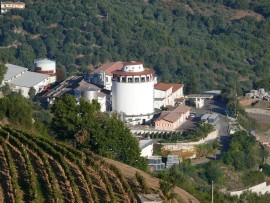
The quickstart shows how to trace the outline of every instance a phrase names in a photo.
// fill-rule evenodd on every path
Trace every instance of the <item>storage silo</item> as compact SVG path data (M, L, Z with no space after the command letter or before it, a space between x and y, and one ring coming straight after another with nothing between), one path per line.
M124 63L122 70L117 70L113 72L112 93L112 110L123 116L126 122L134 125L137 124L141 124L145 123L149 121L153 118L154 112L154 81L155 79L153 70L145 69L144 68L142 63L130 62L132 63Z
M97 90L93 88L88 88L90 89L86 89L82 90L81 95L81 97L85 99L87 101L92 102L92 100L97 100L98 102L98 92Z
M50 75L50 83L55 83L57 78L56 77L56 62L48 59L38 59L34 61L34 63L35 71L39 73Z

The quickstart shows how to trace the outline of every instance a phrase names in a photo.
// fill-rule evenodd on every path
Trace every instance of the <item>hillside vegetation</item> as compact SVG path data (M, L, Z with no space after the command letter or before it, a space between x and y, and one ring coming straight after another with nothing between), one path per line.
M43 57L48 57L57 61L58 66L69 74L85 73L91 71L96 67L108 61L128 61L132 60L145 62L145 66L155 69L161 80L168 82L182 82L186 84L187 92L198 92L202 90L225 86L238 80L243 90L252 88L253 83L262 78L269 76L270 53L268 48L270 44L269 21L269 15L270 11L268 1L256 0L249 1L221 0L151 0L147 1L137 0L116 0L112 1L102 0L97 1L83 0L74 0L70 1L58 0L39 1L35 0L25 0L27 6L25 10L14 10L0 17L0 60L33 68L33 59Z
M8 127L2 127L0 130L0 165L1 169L0 198L0 202L121 202L125 203L130 202L135 202L135 192L140 190L140 186L130 186L131 182L124 178L120 170L104 161L94 154L88 151L79 151L72 147L57 141L52 141L46 138L18 131Z

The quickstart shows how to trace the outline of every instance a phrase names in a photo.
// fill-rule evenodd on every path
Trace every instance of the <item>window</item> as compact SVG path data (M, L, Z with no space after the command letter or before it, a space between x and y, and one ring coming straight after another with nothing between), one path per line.
M117 78L117 82L120 82L120 77L118 76Z
M145 82L145 77L141 77L141 82Z
M132 78L128 78L128 83L132 83L132 81L133 83Z
M139 82L139 78L136 77L135 80L136 84L137 83Z
M122 82L126 82L126 77L122 77Z
M107 83L109 79L107 78L109 77L106 77L106 81Z

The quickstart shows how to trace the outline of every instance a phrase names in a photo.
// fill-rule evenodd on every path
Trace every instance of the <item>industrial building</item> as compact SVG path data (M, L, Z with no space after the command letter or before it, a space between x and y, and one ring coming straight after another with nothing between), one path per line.
M147 158L148 162L148 167L151 169L149 170L154 172L157 171L161 171L165 170L165 163L162 162L162 157L160 156L152 156Z
M90 82L94 84L99 85L104 87L104 89L111 90L112 86L113 71L122 69L124 63L120 61L117 62L113 62L104 64L98 68L93 72L90 77Z
M113 72L112 91L112 110L118 113L126 123L134 124L142 124L150 122L153 117L154 113L154 92L155 74L154 70L146 69L144 68L143 63L137 62L131 62L129 63L124 63L122 70L116 70Z
M169 155L167 156L166 167L167 169L170 168L174 165L179 165L180 164L180 160L178 155Z
M171 111L163 111L160 116L156 119L155 124L155 128L156 130L169 131L176 130L181 124L185 122L188 117L190 113L191 107L185 106L186 105L182 105L177 107L173 110Z
M111 105L110 98L110 94L101 88L93 84L91 84L83 80L78 83L78 88L77 86L74 90L74 93L75 97L79 98L81 97L85 99L87 101L92 102L92 100L97 100L100 105L100 110L101 112L110 111Z
M30 88L34 88L36 93L36 94L41 92L47 89L47 88L50 84L50 76L46 74L37 73L28 71L28 69L20 66L18 66L11 64L4 64L7 68L7 72L4 76L2 83L3 86L6 83L8 83L13 91L21 92L22 95L27 98L29 97L29 92Z
M183 89L184 85L182 84L172 84L160 83L156 83L154 86L154 107L158 109L168 106L175 106L176 103L178 103L177 100L184 98Z

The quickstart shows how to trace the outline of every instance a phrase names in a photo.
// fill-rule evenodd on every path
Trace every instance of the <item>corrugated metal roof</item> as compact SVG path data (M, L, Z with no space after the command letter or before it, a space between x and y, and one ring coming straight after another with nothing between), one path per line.
M23 67L7 63L7 64L4 65L7 67L7 72L4 76L4 81L8 81L14 77L15 77L24 72L28 70L28 69Z
M27 71L13 80L12 79L9 83L17 86L26 87L32 87L41 82L47 78L49 79L50 76L45 74L43 74L32 72Z

